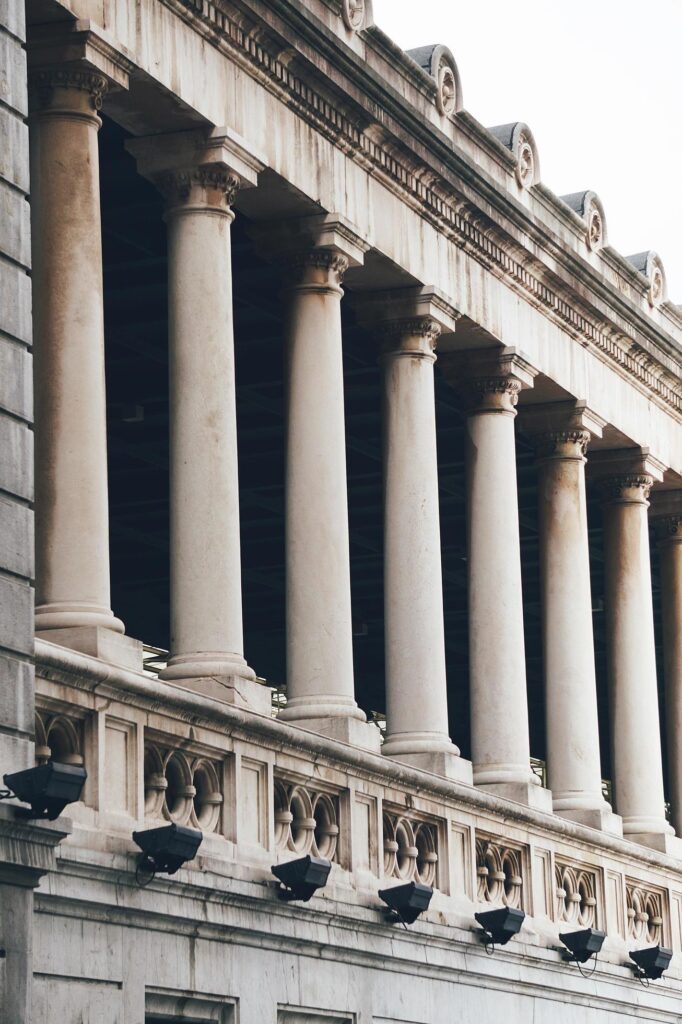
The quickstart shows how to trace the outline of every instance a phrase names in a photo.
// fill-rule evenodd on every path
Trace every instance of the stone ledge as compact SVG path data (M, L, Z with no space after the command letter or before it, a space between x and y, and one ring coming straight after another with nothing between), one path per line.
M393 788L402 788L413 795L448 801L452 807L483 812L505 823L531 827L545 836L575 843L579 847L612 853L631 864L643 864L678 874L682 869L680 861L666 854L597 830L571 820L484 792L478 788L434 775L369 751L235 707L159 680L155 677L119 668L37 638L35 645L36 676L157 713L161 712L182 721L229 733L239 739L264 740L270 749L300 754L343 771L355 770L368 779Z

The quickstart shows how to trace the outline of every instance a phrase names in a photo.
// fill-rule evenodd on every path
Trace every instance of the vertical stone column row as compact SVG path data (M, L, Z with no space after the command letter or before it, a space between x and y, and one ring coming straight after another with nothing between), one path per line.
M279 717L358 745L378 746L378 731L365 725L365 716L356 703L354 693L349 541L341 317L342 278L354 253L333 230L327 244L295 249L291 255L286 292L289 303L286 334L286 455L285 488L287 675L287 704Z
M604 513L605 600L613 773L616 809L623 819L623 833L646 844L665 849L672 830L665 817L654 632L654 623L647 507L655 471L646 458L603 480L605 494Z
M661 501L653 504L654 521L657 529L660 558L660 572L664 677L665 681L666 734L668 761L668 776L672 823L678 836L682 834L682 493L678 491L668 495L663 491L660 495Z
M382 753L435 772L471 782L471 765L459 757L459 751L449 738L438 489L438 473L433 368L440 327L432 317L424 316L384 325L383 372L384 488L384 584L387 736Z
M128 149L136 156L141 173L153 180L166 199L169 273L170 450L171 658L161 678L177 681L212 696L268 713L269 691L255 683L255 674L245 661L243 649L239 499L230 236L231 205L241 183L254 184L261 164L234 142L216 130L207 138L204 133L182 133L129 142Z
M583 408L562 409L562 402L553 409L531 410L530 415L548 421L545 431L535 434L538 456L539 542L545 694L548 783L552 793L554 810L561 815L592 826L618 832L621 826L603 797L601 787L601 769L593 631L585 477L586 451L593 434L601 436L601 424Z
M125 627L110 609L106 416L104 363L103 290L97 133L101 123L97 112L108 83L104 75L78 66L38 71L32 79L32 112L30 118L35 359L36 566L36 630L59 642L102 656L111 656L108 633L122 633Z
M513 351L505 350L464 363L452 362L451 367L456 384L468 380L467 457L467 520L471 739L474 783L525 803L551 810L551 798L530 768L529 727L526 680L515 438L516 405L521 388L532 386L534 371Z

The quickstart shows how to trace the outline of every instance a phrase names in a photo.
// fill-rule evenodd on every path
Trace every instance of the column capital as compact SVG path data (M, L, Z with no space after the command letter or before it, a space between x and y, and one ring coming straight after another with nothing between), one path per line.
M211 130L201 129L131 139L126 142L126 149L135 158L139 173L154 183L166 200L168 213L204 209L227 213L240 189L257 185L258 175L265 167L265 160L248 148L244 140L228 128L215 128Z
M414 288L400 288L371 292L356 292L350 299L351 305L357 314L358 322L364 327L377 333L384 355L421 355L435 360L436 343L441 336L454 334L457 322L461 315L436 288L425 286Z
M606 422L590 410L583 401L569 401L526 406L521 413L520 426L535 444L538 460L542 461L549 458L585 460L587 449L593 438L601 438Z
M538 372L514 347L501 349L458 352L452 352L441 358L442 368L447 380L464 395L470 414L491 413L502 413L515 416L519 395L522 390L532 387Z
M594 452L589 461L590 479L597 484L602 494L604 504L641 504L648 506L649 495L653 485L661 481L666 467L645 448L634 448Z
M659 490L652 497L649 515L655 526L658 539L661 545L668 543L682 543L682 489L674 490Z
M362 266L369 244L359 230L340 213L324 213L314 216L269 222L251 223L248 232L265 258L282 261L296 259L302 260L304 265L319 258L315 255L306 255L327 252L346 258L347 267Z
M134 66L132 62L123 56L102 33L94 30L88 21L76 21L72 28L64 29L48 25L30 31L27 53L31 117L53 114L93 114L100 109L107 90L128 89L129 75Z

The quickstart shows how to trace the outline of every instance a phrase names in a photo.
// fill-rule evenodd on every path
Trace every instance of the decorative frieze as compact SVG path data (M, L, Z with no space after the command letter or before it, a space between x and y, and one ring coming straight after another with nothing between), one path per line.
M383 871L384 877L400 879L402 881L416 881L436 887L438 879L438 826L434 821L419 820L399 812L383 811L383 846L384 852Z
M477 895L479 902L516 908L523 908L523 852L521 848L508 844L504 844L487 837L476 838L476 855Z
M556 920L563 923L575 924L584 928L595 927L599 925L597 890L597 876L595 871L578 865L559 860L555 861L555 882Z
M589 343L626 373L656 400L682 413L682 391L674 371L658 360L652 365L643 365L631 338L604 322L597 322L593 312L574 295L569 301L548 285L546 268L538 262L534 273L528 252L503 234L494 223L457 195L448 180L424 174L424 166L408 153L400 160L395 145L389 153L373 124L363 131L356 118L345 114L325 95L294 74L290 67L264 47L262 35L256 38L209 0L179 0L195 24L201 23L235 49L235 57L242 63L254 65L262 79L311 125L334 144L382 180L447 237L457 240L458 246L536 306L571 335ZM537 159L526 126L522 124L517 155L517 180L523 188L538 180ZM665 299L665 280L653 270L648 299L656 304ZM418 62L431 73L432 53L445 47L423 47L428 54ZM445 81L441 101L447 114L450 89ZM455 110L461 108L461 89L455 89ZM521 147L523 133L527 145Z
M279 852L289 851L301 855L310 854L333 861L338 861L339 815L339 795L320 791L280 779L275 781L274 794L275 844Z
M145 815L150 818L163 818L181 825L190 825L204 832L219 832L220 812L223 803L222 768L221 764L202 755L195 755L187 751L175 749L148 741L145 745L144 773Z
M632 880L626 880L626 938L634 940L641 943L664 944L666 930L664 926L664 895L663 891Z

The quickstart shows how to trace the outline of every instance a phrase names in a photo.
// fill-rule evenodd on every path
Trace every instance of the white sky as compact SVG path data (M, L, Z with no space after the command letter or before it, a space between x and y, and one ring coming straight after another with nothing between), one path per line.
M439 42L451 48L460 72L465 108L487 127L522 120L531 127L538 147L542 180L557 196L589 188L598 193L605 207L609 243L625 256L652 248L660 254L666 272L669 299L682 305L682 0L449 0L373 0L374 20L403 49Z

